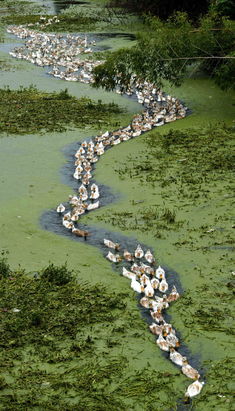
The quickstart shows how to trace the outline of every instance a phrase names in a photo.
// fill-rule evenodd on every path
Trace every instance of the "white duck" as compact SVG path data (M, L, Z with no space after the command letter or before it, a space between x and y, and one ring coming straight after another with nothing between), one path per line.
M199 382L198 380L189 385L185 394L186 397L190 397L191 398L197 395L201 392L202 389L204 384L206 383L202 382Z
M163 325L162 327L162 325L158 325L154 323L152 323L149 327L151 332L156 335L158 335L162 334Z
M189 378L197 380L200 378L200 373L199 375L198 371L188 364L188 362L186 358L183 359L182 373L188 377Z
M164 278L160 283L159 286L159 291L163 293L165 293L168 289L168 284Z
M98 201L94 203L90 203L87 207L88 212L89 211L99 208L99 201Z
M158 279L166 278L165 277L165 271L160 265L156 270L155 274Z
M152 278L154 279L150 279L152 280L150 281L152 286L155 290L158 289L159 284L159 280L156 278Z
M156 342L160 348L161 350L165 351L169 351L169 347L170 349L169 345L162 335L160 334Z
M64 212L65 210L65 208L63 204L62 203L60 204L59 205L56 210L58 214L59 213L60 214Z
M115 254L114 254L111 252L109 252L106 257L109 261L116 263L121 261L122 260L120 256L121 255Z
M136 279L132 278L131 283L131 287L134 291L138 293L142 293L144 290L144 288Z
M127 278L133 280L131 279L136 279L136 276L133 272L129 271L124 267L123 266L123 270L122 275Z
M150 308L150 304L149 306L150 301L149 298L145 297L144 297L140 299L140 304L145 308Z
M134 256L127 250L125 249L123 253L125 260L130 262L134 260Z
M141 247L142 246L138 245L135 251L135 258L142 258L144 256L144 252Z
M173 286L172 289L171 293L168 295L167 300L168 302L172 302L177 300L180 296L175 286Z
M105 245L110 248L117 250L121 249L120 248L120 244L112 242L111 240L105 239L104 240L104 245Z
M155 260L153 255L152 254L150 250L147 250L145 254L145 258L148 263L152 264Z
M181 366L182 368L183 362L183 360L186 358L184 357L173 348L175 347L170 347L170 360L177 365Z
M149 280L147 284L147 285L144 290L144 292L146 296L146 297L150 297L150 298L154 296L154 289L151 284Z

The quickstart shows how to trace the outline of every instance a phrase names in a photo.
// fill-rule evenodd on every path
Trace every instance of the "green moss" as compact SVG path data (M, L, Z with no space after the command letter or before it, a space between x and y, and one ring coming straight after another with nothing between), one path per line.
M121 113L121 109L117 105L112 103L108 104L104 104L100 101L97 103L85 97L78 99L69 95L66 90L59 93L51 93L41 92L32 86L28 88L21 88L17 90L12 90L8 88L0 89L0 132L10 134L19 134L57 131L65 131L68 126L80 127L90 124L99 128L101 124L108 126L113 126L118 124L117 120L113 121L112 116Z

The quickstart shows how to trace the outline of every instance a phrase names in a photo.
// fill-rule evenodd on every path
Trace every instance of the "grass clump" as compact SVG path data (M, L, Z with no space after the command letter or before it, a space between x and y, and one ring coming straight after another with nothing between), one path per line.
M60 132L65 131L68 126L81 127L89 125L97 127L113 125L111 117L122 112L119 106L113 103L105 104L100 101L95 102L88 98L84 97L78 99L68 94L68 90L63 90L58 93L50 93L42 92L32 86L28 88L21 87L17 90L12 90L9 88L0 89L0 133L15 134L22 134L44 132L51 132L55 131Z

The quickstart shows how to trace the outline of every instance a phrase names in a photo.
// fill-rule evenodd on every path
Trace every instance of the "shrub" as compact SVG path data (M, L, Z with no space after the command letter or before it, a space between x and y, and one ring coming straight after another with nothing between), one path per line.
M46 268L42 270L41 277L42 280L45 280L51 283L59 286L64 285L71 281L73 278L73 271L68 270L66 262L65 264L60 266L56 266L52 263L50 263Z
M0 278L5 277L5 278L9 276L11 272L9 264L7 263L7 259L5 257L1 257L0 260Z

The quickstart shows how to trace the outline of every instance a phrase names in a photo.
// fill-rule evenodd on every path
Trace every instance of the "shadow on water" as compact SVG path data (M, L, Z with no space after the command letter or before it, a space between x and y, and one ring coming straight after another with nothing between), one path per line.
M89 4L89 2L88 1L72 0L56 0L52 1L54 8L56 14L59 14L61 11L62 10L67 8L73 5L80 5Z

